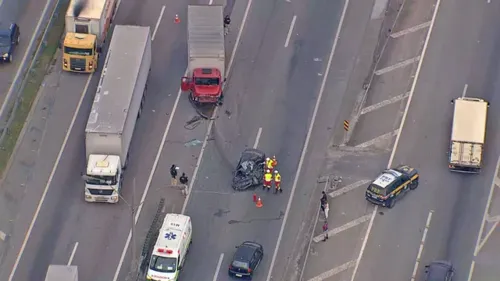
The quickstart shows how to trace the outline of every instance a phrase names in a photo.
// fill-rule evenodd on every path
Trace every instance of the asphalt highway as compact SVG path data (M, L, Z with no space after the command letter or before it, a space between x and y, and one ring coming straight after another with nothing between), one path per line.
M4 0L0 2L0 25L8 27L11 23L16 23L19 25L21 34L19 46L15 49L13 62L12 64L4 63L0 66L0 100L2 103L6 95L24 56L41 14L47 1L45 0L40 1L28 0Z
M500 150L498 145L499 127L497 123L499 102L498 92L499 62L497 54L500 38L495 27L499 24L498 14L500 7L499 3L442 0L424 61L392 165L405 163L417 168L421 174L420 187L397 204L393 210L380 210L383 214L376 214L358 269L353 280L407 280L411 278L429 212L433 213L416 276L417 280L421 280L424 265L436 259L450 260L456 268L455 280L468 280L469 269L492 179L496 175L495 166ZM487 134L484 170L478 175L467 175L448 172L446 153L449 142L452 109L451 100L462 95L465 84L468 84L466 96L483 98L491 102Z

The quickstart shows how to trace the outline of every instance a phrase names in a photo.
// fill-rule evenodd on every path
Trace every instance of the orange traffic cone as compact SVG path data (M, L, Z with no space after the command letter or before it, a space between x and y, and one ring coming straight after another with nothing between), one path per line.
M179 22L180 24L180 20L178 15L176 14L174 19L174 23L178 24Z
M256 203L256 207L259 208L263 207L263 205L260 197L259 196Z

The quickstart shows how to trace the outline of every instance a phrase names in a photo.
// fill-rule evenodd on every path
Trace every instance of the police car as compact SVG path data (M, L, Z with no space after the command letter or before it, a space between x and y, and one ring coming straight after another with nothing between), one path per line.
M191 220L189 216L178 214L167 214L165 218L159 233L158 238L155 244L149 265L148 271L146 276L147 280L164 281L177 281L178 277L186 258L191 243L192 229Z
M390 208L394 207L396 201L404 195L410 190L414 190L418 187L419 175L417 170L406 165L402 165L395 168L386 170L373 181L368 187L365 194L365 198L369 201L375 204Z

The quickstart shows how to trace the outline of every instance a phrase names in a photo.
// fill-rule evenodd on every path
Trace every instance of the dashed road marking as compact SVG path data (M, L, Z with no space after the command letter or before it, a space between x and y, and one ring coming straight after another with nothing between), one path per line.
M157 21L153 32L152 35L151 41L154 41L155 37L156 34L162 19L165 9L165 5L163 5L161 9L159 17Z
M221 253L217 264L216 270L214 274L213 281L217 281L217 279L222 263L224 257L224 253Z
M352 260L337 267L327 271L319 275L308 280L309 281L321 281L331 277L337 274L355 266L356 262L356 260Z
M424 231L422 237L418 252L411 279L411 281L414 281L416 277L417 272L420 262L424 247L428 231L429 230L432 217L434 211L433 210L429 211L429 212Z
M262 127L259 127L255 141L253 147L255 149L257 148L259 143L262 132Z
M78 248L79 242L76 242L70 255L67 265L69 266L71 265L75 255L77 248Z
M376 71L375 72L376 75L381 75L392 71L409 65L419 61L421 56L420 55L413 58L408 59L395 64L378 70Z
M462 97L463 99L466 95L468 87L468 84L465 84L462 95Z
M286 39L284 47L288 47L294 27L297 17L295 14L292 19Z
M366 148L375 144L381 141L389 139L397 135L399 130L398 129L391 132L384 134L373 139L357 145L354 147L361 148Z
M372 180L361 180L346 186L338 190L332 192L328 194L331 198L334 198L349 192L370 182Z
M359 225L371 219L371 214L369 214L356 219L345 224L341 226L328 231L328 237L331 237L339 233ZM313 238L313 241L317 243L323 241L324 237L324 233L321 234Z
M397 102L407 98L408 97L410 93L408 92L403 94L402 94L383 101L373 105L371 105L362 109L360 113L360 115L362 115L368 113L386 106Z
M428 27L431 25L431 21L430 21L423 23L397 32L393 33L389 36L392 38L397 38L417 31Z
M5 232L1 231L0 232L0 239L1 241L5 241L5 240L7 236L7 234Z

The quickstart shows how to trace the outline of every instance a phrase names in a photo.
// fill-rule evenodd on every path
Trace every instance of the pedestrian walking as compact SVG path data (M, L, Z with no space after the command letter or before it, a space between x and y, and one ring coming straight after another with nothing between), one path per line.
M224 35L227 35L229 32L229 28L231 21L229 14L228 16L227 14L224 18L223 22L224 26Z
M179 170L179 166L178 168L175 164L173 164L170 169L171 181L171 185L173 186L177 185L177 180L176 178L178 173L177 170Z
M325 221L322 228L323 230L323 241L326 241L328 238L328 223L329 222Z
M271 175L273 172L274 168L272 164L273 162L270 158L266 158L266 163L265 161L266 167L266 169L270 171Z
M276 156L273 156L271 160L271 164L273 169L275 169L278 164L278 162L276 158Z
M281 176L278 171L279 170L275 170L274 172L275 176L274 174L275 191L275 194L279 193L278 192L282 193L281 184Z
M271 187L273 177L271 172L270 170L266 170L266 172L264 176L263 187L263 189L266 189L267 187L267 191L269 191Z
M188 193L188 178L184 172L183 172L179 179L180 184L181 182L182 187L182 191L184 195L187 195Z
M327 196L325 192L326 191L322 191L322 196L320 200L321 205L320 205L321 207L321 209L324 213L325 211L325 209L328 203L327 200Z

